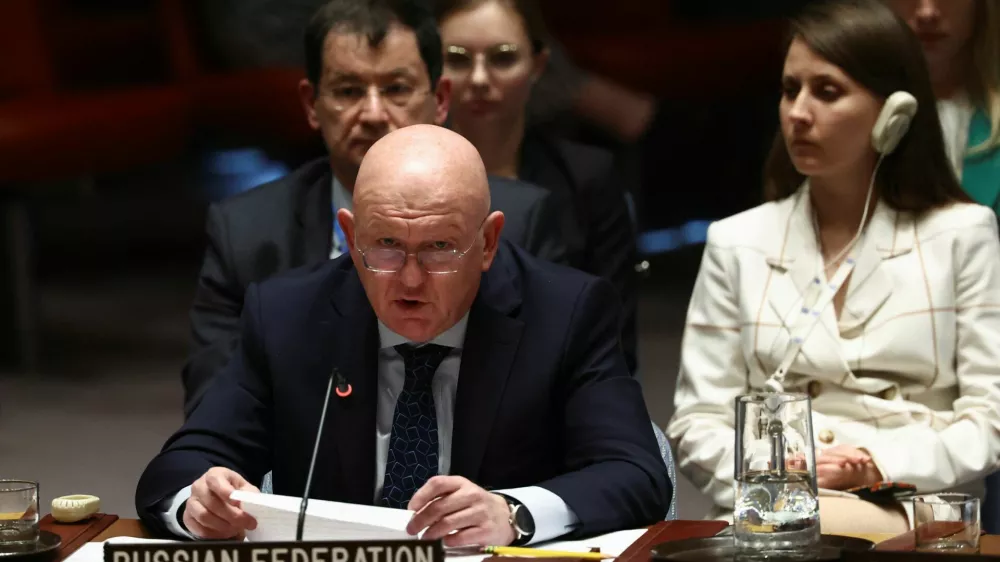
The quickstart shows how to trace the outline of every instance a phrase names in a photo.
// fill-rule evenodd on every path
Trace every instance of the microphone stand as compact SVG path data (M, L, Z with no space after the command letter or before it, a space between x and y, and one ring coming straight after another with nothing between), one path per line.
M325 419L330 401L334 383L334 377L337 376L339 381L344 379L335 368L331 374L329 379L318 428L313 452L306 481L305 488L300 506L296 528L296 541L302 541L304 527L304 523L311 486L321 440Z

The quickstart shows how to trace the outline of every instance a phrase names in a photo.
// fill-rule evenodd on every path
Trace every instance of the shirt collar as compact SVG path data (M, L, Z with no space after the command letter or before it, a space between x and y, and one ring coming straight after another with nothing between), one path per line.
M467 312L456 324L427 343L435 344L452 348L460 349L464 346L464 342L469 313ZM378 325L380 340L380 349L392 348L398 345L415 343L392 331L379 320Z
M334 175L331 182L331 198L332 204L335 210L343 208L353 212L353 196Z

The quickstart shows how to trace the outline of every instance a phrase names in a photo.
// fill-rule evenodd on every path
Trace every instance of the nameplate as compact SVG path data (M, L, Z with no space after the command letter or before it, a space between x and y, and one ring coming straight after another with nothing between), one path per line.
M400 541L302 541L246 542L233 541L162 543L104 543L104 562L444 562L444 554L441 541L404 540Z

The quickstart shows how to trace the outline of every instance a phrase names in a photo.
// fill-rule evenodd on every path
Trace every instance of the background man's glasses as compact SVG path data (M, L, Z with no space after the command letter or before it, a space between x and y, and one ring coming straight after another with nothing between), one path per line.
M365 86L359 85L337 86L327 92L334 104L334 110L341 112L355 109L374 96L388 106L399 108L405 108L415 101L428 93L427 89L419 89L411 85L398 83L379 87L373 85Z

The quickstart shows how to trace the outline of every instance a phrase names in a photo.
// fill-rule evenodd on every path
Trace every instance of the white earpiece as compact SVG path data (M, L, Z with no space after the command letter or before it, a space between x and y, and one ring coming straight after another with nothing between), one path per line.
M906 91L897 91L888 97L876 121L871 134L873 147L879 154L886 155L890 154L898 145L907 132L918 109L918 103L915 97Z

